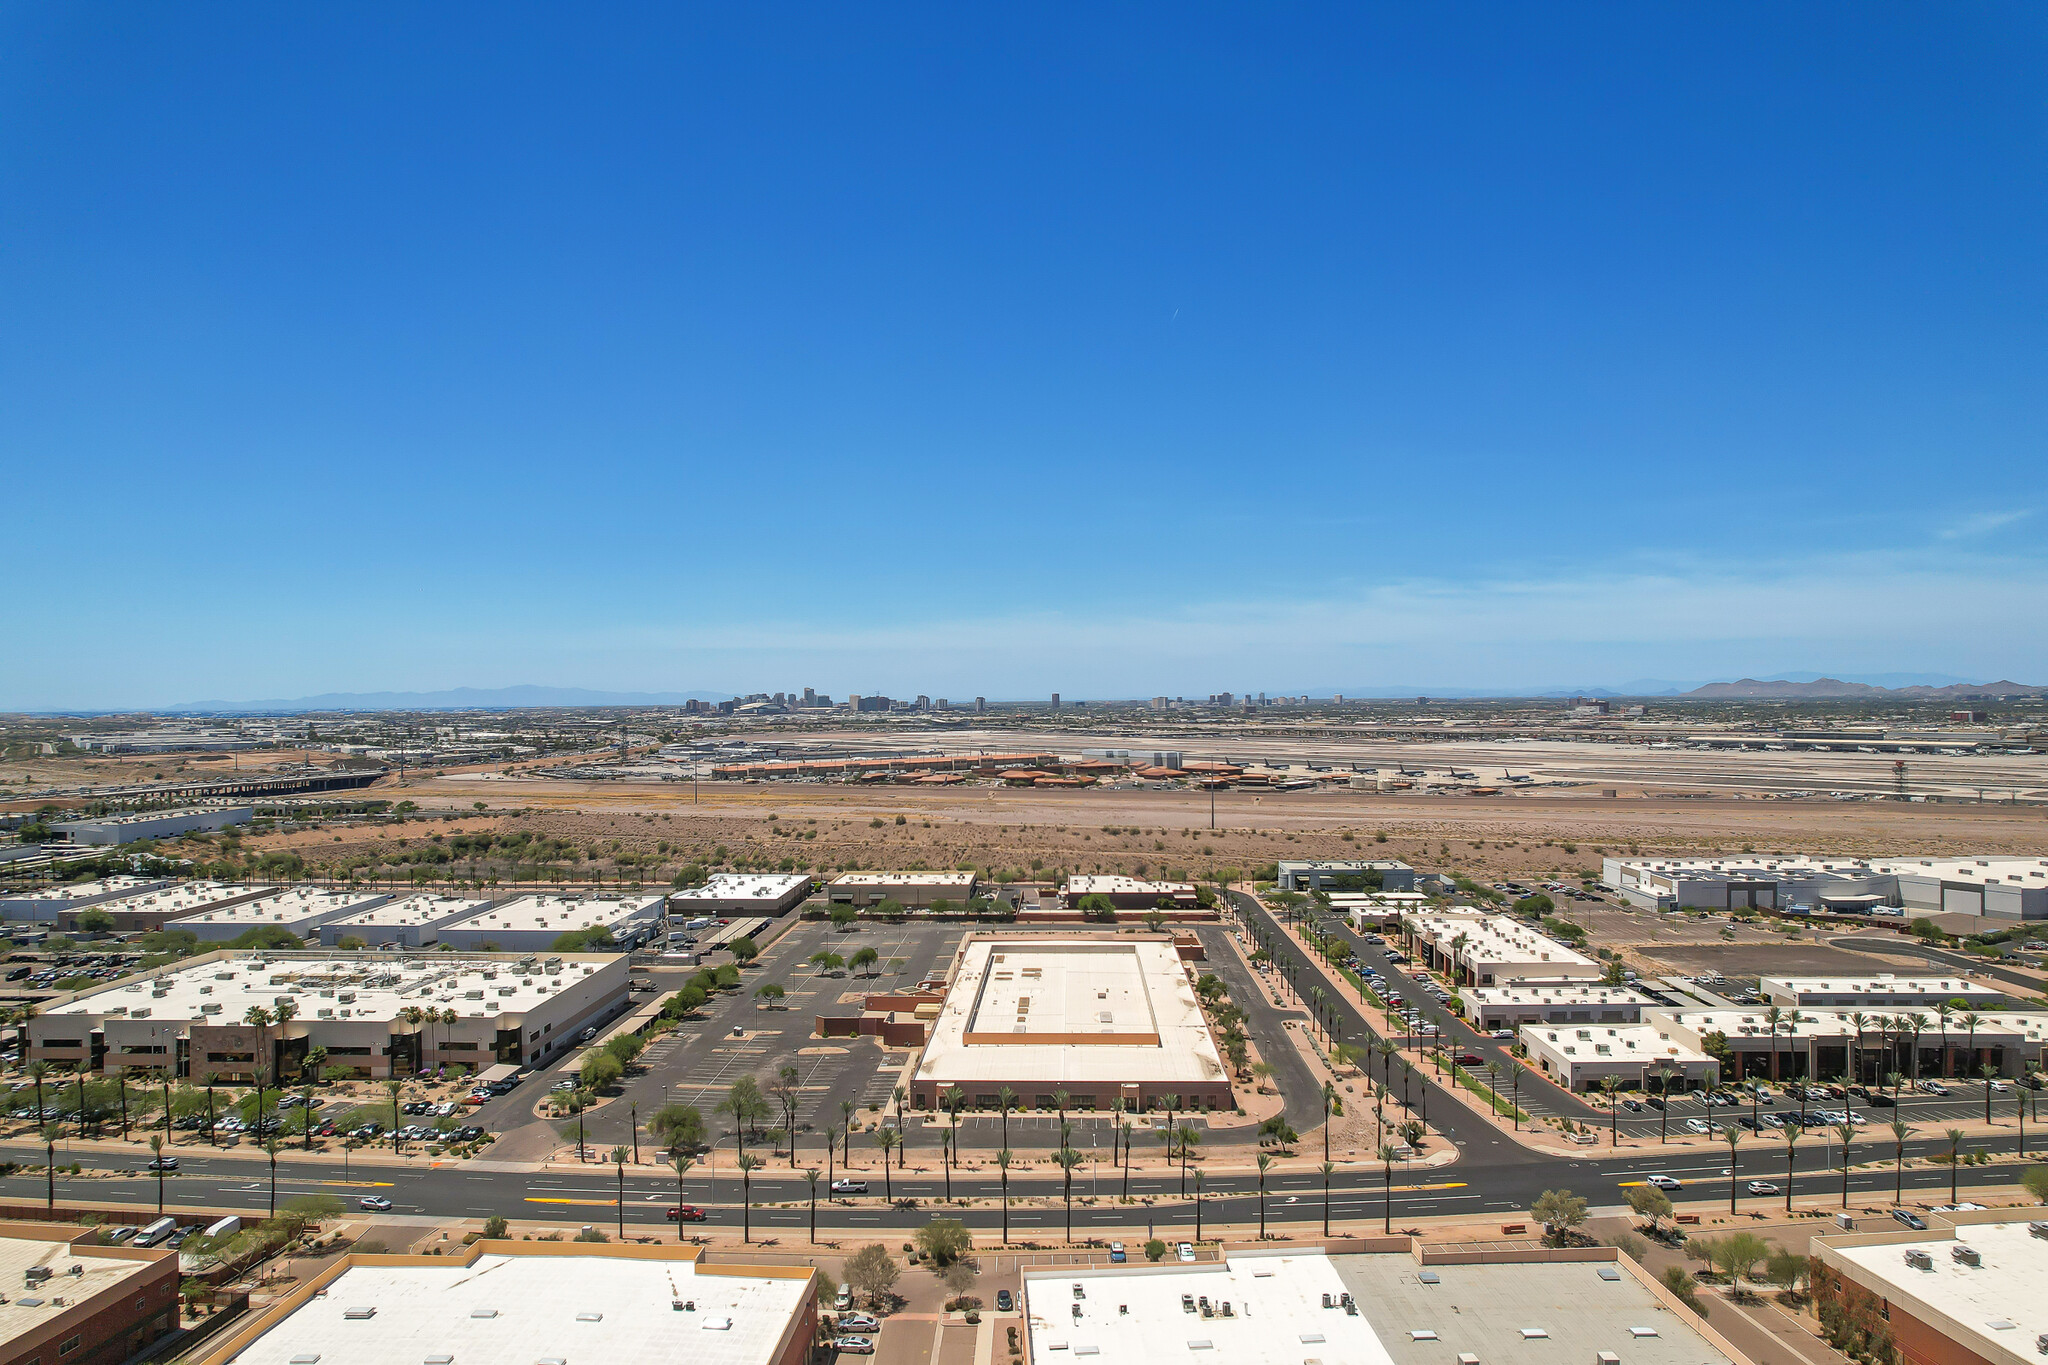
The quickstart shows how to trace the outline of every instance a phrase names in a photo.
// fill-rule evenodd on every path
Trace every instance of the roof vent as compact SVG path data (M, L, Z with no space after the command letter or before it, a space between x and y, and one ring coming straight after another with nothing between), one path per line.
M578 1313L576 1317L577 1322L601 1322L604 1316L602 1312L588 1311Z
M474 1319L491 1319L499 1316L499 1310L492 1308L478 1308L471 1311L470 1317Z
M343 1314L344 1320L366 1320L374 1317L377 1310L372 1306L355 1307L345 1308Z

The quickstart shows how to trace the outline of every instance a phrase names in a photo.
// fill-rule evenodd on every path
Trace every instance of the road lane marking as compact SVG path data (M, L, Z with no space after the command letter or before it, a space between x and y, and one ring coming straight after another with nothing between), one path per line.
M526 1197L524 1202L547 1204L574 1205L612 1207L616 1206L617 1200L591 1199L559 1198Z

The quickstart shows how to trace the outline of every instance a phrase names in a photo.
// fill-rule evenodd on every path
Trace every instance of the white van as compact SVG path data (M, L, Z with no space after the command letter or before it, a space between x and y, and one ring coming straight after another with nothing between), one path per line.
M158 1219L145 1226L135 1237L133 1244L139 1247L153 1247L166 1240L176 1231L178 1225L176 1219L166 1216Z
M687 931L694 931L706 928L713 924L713 917L705 916L689 920L682 927Z

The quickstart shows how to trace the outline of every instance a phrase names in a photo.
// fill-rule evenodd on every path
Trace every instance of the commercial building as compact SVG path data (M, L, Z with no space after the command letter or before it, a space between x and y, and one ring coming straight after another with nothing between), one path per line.
M1783 1011L1775 1022L1761 1009L1647 1011L1645 1021L1654 1021L1694 1047L1704 1048L1711 1034L1730 1055L1729 1078L1853 1077L1862 1083L1883 1084L1891 1074L1923 1078L1976 1074L1986 1066L1996 1075L2018 1075L2040 1064L2044 1042L2048 1042L2048 1012L2008 1011L1978 1015L1974 1026L1924 1013L1919 1034L1889 1026L1887 1015L1857 1011Z
M217 806L179 810L116 815L52 822L52 829L68 836L73 843L95 845L117 845L144 839L169 838L189 833L211 831L251 821L254 809L247 806Z
M1587 1259L1529 1262L1476 1250L1443 1257L1412 1249L1405 1238L1372 1238L1349 1244L1371 1249L1353 1253L1314 1248L1233 1252L1220 1262L1024 1270L1025 1316L1033 1361L1091 1357L1106 1365L1151 1365L1161 1359L1213 1360L1220 1365L1457 1365L1461 1362L1568 1362L1595 1365L1747 1365L1747 1359L1638 1266L1606 1248L1586 1248Z
M1149 881L1118 875L1078 875L1069 877L1061 894L1068 908L1076 908L1085 897L1102 896L1118 909L1148 909L1157 907L1191 909L1199 905L1196 890L1192 883Z
M1390 860L1309 860L1305 861L1280 861L1277 865L1277 887L1287 891L1339 890L1360 891L1364 890L1411 891L1415 889L1415 873L1413 868L1402 862ZM1377 885L1370 874L1377 874Z
M1519 1034L1531 1061L1548 1077L1574 1093L1599 1089L1603 1078L1612 1075L1628 1088L1655 1089L1649 1082L1669 1070L1671 1091L1713 1086L1720 1078L1719 1063L1681 1032L1653 1017L1641 1023L1591 1026L1523 1025Z
M1816 1298L1852 1319L1863 1319L1890 1338L1904 1365L2018 1365L2041 1360L2048 1343L2048 1224L2014 1219L2010 1210L1934 1214L1927 1230L1890 1229L1871 1233L1833 1233L1813 1238L1809 1248L1817 1269L1813 1282Z
M630 948L650 938L663 922L666 897L663 893L637 893L626 897L529 895L498 904L438 928L438 943L460 950L492 950L506 952L540 952L550 950L561 935L603 928L620 947Z
M346 939L359 939L365 947L421 948L436 942L439 931L447 925L489 907L491 901L425 894L388 901L363 911L328 921L317 928L319 943L330 948L339 946Z
M1934 859L1773 858L1742 856L1687 859L1603 859L1603 879L1636 905L1652 909L1756 909L1803 913L1824 911L1921 915L1950 914L2006 920L2048 919L2048 857L1970 857Z
M1149 1108L1161 1094L1178 1095L1182 1110L1233 1107L1230 1080L1178 952L1171 938L1122 934L1097 937L969 934L955 955L945 1000L913 1076L913 1103L932 1109L945 1091L959 1089L975 1107L995 1107L1003 1087L1012 1089L1025 1107L1052 1108L1056 1092L1066 1091L1069 1109Z
M258 928L280 928L301 939L312 938L321 925L391 901L390 894L324 890L307 886L272 891L269 895L221 904L165 922L164 928L193 933L201 942L226 943Z
M800 904L809 896L813 883L809 874L742 874L714 874L702 885L673 892L668 898L668 914L673 917L743 914L781 915Z
M1466 1018L1478 1028L1489 1029L1533 1024L1611 1024L1640 1022L1643 1009L1659 1004L1654 998L1628 987L1581 982L1538 982L1489 987L1469 987L1459 992Z
M706 1261L699 1248L669 1245L626 1245L486 1240L444 1258L353 1254L344 1256L260 1314L199 1349L193 1365L392 1365L422 1361L447 1365L642 1365L686 1361L693 1365L806 1365L819 1324L815 1269Z
M0 1222L0 1335L0 1360L9 1365L118 1365L177 1327L178 1255L174 1250L100 1245L98 1229L58 1223Z
M1887 973L1870 976L1839 976L1824 978L1761 977L1760 990L1772 1004L1783 1007L1900 1008L1928 1010L1944 1002L1960 1002L1968 1008L1994 1007L2005 1003L2005 991L1988 983L1964 976L1938 977L1903 977Z
M232 1082L295 1075L308 1048L326 1047L328 1074L384 1077L455 1064L479 1070L501 1063L533 1065L550 1059L574 1043L582 1030L624 1011L629 996L629 958L615 953L554 956L221 951L181 961L173 967L52 1000L29 1024L29 1056L65 1068ZM261 1027L248 1022L249 1010L260 1006L274 1021ZM435 1019L414 1018L413 1010L435 1010ZM276 1024L281 1007L294 1017Z
M10 922L48 923L57 921L67 911L74 912L174 884L168 879L118 875L94 881L49 887L0 896L0 917Z
M1598 981L1606 970L1601 964L1517 920L1502 915L1448 913L1409 913L1402 918L1402 936L1408 951L1427 966L1453 977L1459 983L1485 986L1528 981Z
M836 877L828 886L828 900L835 905L844 904L866 909L890 900L907 908L925 908L940 900L958 903L974 897L978 882L974 872L849 872Z
M93 907L112 918L114 933L146 932L163 928L169 922L201 911L222 909L274 895L280 889L274 885L235 884L207 881L162 884L157 887L99 903ZM76 929L82 908L62 910L57 917L61 928Z

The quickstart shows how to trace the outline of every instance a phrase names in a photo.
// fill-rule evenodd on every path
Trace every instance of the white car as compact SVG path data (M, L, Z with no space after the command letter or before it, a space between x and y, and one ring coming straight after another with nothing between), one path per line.
M1713 1126L1705 1119L1694 1117L1685 1120L1684 1125L1687 1131L1697 1134L1708 1134Z
M2001 1080L1994 1079L1989 1082L1989 1086L1992 1093L2001 1094L2009 1093L2012 1088L2008 1082Z
M1746 1186L1747 1192L1753 1195L1764 1195L1780 1193L1780 1188L1773 1183L1763 1180L1750 1180Z
M1195 1261L1195 1253L1192 1244L1185 1242L1180 1242L1176 1249L1178 1262L1189 1263Z
M1644 1177L1644 1184L1662 1190L1674 1190L1683 1188L1683 1182L1667 1174L1655 1173Z
M393 1203L389 1198L374 1195L359 1197L358 1204L362 1209L375 1211L390 1211L393 1207Z
M1491 1032L1490 1037L1495 1040L1513 1040L1516 1036L1514 1030L1510 1029L1496 1029Z

